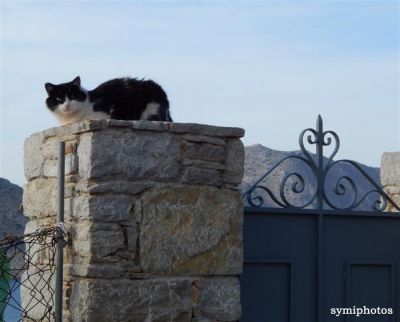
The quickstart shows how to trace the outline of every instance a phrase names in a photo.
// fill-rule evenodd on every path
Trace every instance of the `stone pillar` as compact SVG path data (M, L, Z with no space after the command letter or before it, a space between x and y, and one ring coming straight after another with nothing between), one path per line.
M24 163L27 181L23 200L25 215L31 218L26 232L55 222L56 212L58 141L66 141L66 221L69 226L71 243L65 248L64 267L64 321L108 322L113 321L188 321L236 321L241 317L239 277L243 260L242 237L242 201L237 187L243 177L244 148L239 138L245 134L242 129L193 124L134 121L95 120L47 130L33 135L26 140Z
M392 199L396 204L400 206L400 152L391 152L389 153L384 153L382 157L381 170L381 183L383 186L385 191ZM386 211L398 211L390 204L388 203Z

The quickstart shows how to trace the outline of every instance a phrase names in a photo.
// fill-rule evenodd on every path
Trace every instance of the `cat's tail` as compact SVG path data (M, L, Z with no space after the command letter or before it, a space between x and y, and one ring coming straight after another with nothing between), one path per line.
M173 122L173 121L170 114L169 107L169 102L167 99L166 101L163 105L163 107L162 105L164 112L165 110L165 121L169 122Z
M171 118L169 110L167 110L166 117L166 121L169 122L173 122L172 118Z

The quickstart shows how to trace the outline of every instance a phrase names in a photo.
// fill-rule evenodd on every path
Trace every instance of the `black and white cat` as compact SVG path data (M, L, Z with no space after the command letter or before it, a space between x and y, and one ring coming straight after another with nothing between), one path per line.
M78 76L73 81L56 85L49 83L44 84L48 95L46 102L47 107L55 116L60 124L63 125L88 119L103 119L107 118L122 120L152 120L172 122L169 111L169 102L166 94L162 88L156 83L151 80L139 80L135 78L119 78L107 81L96 88L92 90L88 91L81 87L80 77Z

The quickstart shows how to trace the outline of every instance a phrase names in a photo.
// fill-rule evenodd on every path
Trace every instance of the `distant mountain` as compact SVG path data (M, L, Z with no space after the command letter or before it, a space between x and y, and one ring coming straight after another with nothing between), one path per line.
M374 188L356 168L345 163L340 162L329 171L326 181L325 190L328 198L335 207L344 208L352 204L355 196L356 200L360 200L367 194L365 201L361 203L357 210L372 210L371 206L377 198L377 193L367 193ZM278 201L282 201L280 194L281 185L285 177L291 173L299 173L305 182L304 189L301 193L294 193L292 190L293 184L298 181L296 188L300 189L302 185L299 179L294 175L289 178L283 189L285 197L289 203L295 206L301 206L305 205L312 200L316 192L316 179L309 166L302 161L294 158L290 158L282 163L262 181L262 185L269 188L273 194L277 197ZM240 187L243 192L250 188L256 180L280 161L286 157L291 156L304 156L301 151L286 152L273 150L259 144L245 147L245 157L244 176L243 181ZM380 169L366 166L360 164L361 168L380 186ZM264 206L269 207L280 207L264 192L260 189L257 190L264 199ZM343 195L334 193L336 185L344 193ZM345 177L351 178L355 185L356 189L354 192L352 185ZM315 207L315 203L311 203L307 208L311 208ZM327 165L328 159L324 159L324 164ZM311 155L315 161L315 155L311 154ZM248 205L247 199L243 201ZM343 187L339 187L341 183Z
M17 185L16 185L5 179L0 178L0 240L7 236L22 236L24 233L25 225L27 220L21 212L20 209L22 198L23 189Z

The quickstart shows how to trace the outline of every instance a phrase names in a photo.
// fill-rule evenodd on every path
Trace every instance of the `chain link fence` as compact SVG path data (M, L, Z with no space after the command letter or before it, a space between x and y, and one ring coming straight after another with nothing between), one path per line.
M20 237L8 237L0 241L0 321L8 322L31 321L55 321L55 308L55 273L56 267L55 263L57 238L59 231L58 227L46 227Z

